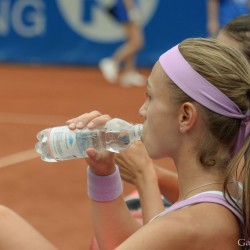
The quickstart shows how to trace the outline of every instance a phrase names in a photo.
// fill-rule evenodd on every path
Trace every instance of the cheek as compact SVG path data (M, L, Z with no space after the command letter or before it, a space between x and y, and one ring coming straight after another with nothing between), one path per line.
M155 159L157 159L158 147L158 143L153 133L147 133L147 128L145 128L145 133L143 135L143 142L144 144L148 154L150 158Z
M154 135L153 134L150 138L150 135L146 135L144 140L143 141L144 144L148 154L151 159L156 160L165 157L166 152L164 147L162 146L165 146L160 144L159 139L158 141Z
M142 139L145 146L149 155L152 159L158 159L162 157L163 156L163 152L162 152L165 146L164 143L165 138L163 136L165 132L163 127L159 128L159 124L157 120L155 120L153 116L149 116L146 121L145 124L144 128L143 135Z
M176 128L173 117L170 117L168 113L164 112L161 110L154 109L152 113L149 106L147 113L147 119L145 122L145 129L143 132L143 143L144 143L149 155L153 159L157 159L165 157L169 155L176 146L177 141L176 134Z

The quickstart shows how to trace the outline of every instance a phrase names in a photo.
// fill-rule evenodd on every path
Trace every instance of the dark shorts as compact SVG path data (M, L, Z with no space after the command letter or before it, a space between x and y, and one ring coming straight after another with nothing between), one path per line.
M127 23L131 20L129 20L129 16L125 5L123 0L117 0L115 4L108 10L109 12L116 21L120 23ZM134 4L138 6L138 0L134 0Z

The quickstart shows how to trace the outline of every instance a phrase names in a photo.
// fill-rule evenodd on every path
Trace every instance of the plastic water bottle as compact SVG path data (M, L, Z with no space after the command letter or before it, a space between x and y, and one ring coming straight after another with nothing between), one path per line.
M118 118L114 118L106 123L105 126L93 129L80 129L70 130L67 126L63 126L45 129L38 133L37 136L38 141L35 146L37 152L41 155L41 159L48 162L54 162L87 157L86 152L86 148L94 148L98 150L105 150L118 153L125 149L133 142L140 139L141 134L143 127L142 123L134 125Z

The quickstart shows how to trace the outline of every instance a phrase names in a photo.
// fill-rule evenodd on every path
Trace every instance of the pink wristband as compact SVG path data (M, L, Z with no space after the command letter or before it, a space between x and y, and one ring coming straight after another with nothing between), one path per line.
M100 176L96 175L92 172L91 171L89 167L87 168L88 182L87 180L88 186L88 195L90 199L101 202L106 202L111 201L117 198L121 195L123 191L123 187L119 171L119 168L116 166L115 172L110 175L104 176Z

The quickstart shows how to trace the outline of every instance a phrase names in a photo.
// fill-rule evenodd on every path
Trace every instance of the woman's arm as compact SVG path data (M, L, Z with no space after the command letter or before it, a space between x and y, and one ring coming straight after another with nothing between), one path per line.
M0 249L9 250L35 250L33 249L40 250L55 250L58 249L54 246L43 236L26 221L13 211L8 208L4 206L0 206Z
M114 174L116 169L114 159L114 154L107 151L98 151L92 147L86 150L88 157L86 161L89 166L88 177L88 190L89 196L92 201L92 218L96 237L98 245L102 246L102 249L113 249L120 244L132 234L142 226L133 218L126 205L121 192L112 197L113 190L108 189L112 185L109 183L104 184L108 178ZM87 113L68 121L68 125L71 130L76 128L81 129L86 127L90 129L104 125L107 121L111 119L108 115L103 115L96 111ZM111 180L115 183L119 184L120 176L118 172L117 178Z
M167 170L155 165L149 157L145 148L142 142L136 142L123 152L115 156L115 163L119 166L122 179L130 183L135 185L139 193L142 208L143 218L144 223L146 223L153 217L162 211L164 208L161 197L161 193L165 195L170 201L175 202L178 197L178 191L177 174L171 171Z

